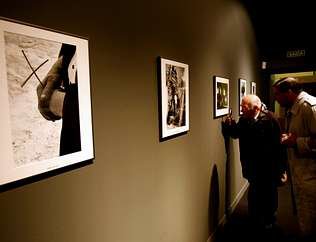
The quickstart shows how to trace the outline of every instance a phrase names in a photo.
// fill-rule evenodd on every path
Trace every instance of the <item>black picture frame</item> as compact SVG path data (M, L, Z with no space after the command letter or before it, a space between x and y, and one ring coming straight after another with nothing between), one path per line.
M238 91L239 105L239 115L242 115L242 111L241 106L242 99L246 94L247 96L247 80L240 78L239 79Z
M251 94L256 95L256 82L251 82Z
M214 76L213 79L213 118L215 119L226 115L229 114L229 104L230 106L229 99L229 79L224 77L216 76Z
M159 137L160 141L164 141L187 133L189 130L189 65L183 63L160 57L157 58L158 66L158 86L159 94L158 92L159 114Z

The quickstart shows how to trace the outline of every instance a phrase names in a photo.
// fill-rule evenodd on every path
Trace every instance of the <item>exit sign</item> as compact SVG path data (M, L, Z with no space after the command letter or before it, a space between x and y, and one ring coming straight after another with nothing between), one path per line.
M286 52L286 57L289 58L304 57L306 53L307 52L303 49L301 50L290 50Z

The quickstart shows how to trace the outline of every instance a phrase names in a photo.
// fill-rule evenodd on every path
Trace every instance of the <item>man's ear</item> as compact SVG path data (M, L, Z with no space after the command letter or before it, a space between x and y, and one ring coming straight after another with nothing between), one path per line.
M256 104L254 107L254 109L256 112L260 111L260 106L259 108Z
M288 98L293 101L296 99L297 95L298 94L296 94L291 90L293 89L289 89L286 93Z

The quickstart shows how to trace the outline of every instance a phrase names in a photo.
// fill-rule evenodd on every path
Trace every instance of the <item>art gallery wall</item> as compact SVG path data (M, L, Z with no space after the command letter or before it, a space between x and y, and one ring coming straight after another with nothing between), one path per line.
M238 119L238 78L246 79L250 91L250 81L257 81L257 94L264 88L259 79L256 45L252 28L245 10L235 1L226 0L192 1L188 0L160 1L95 1L26 1L9 0L1 3L0 16L9 18L89 38L90 54L90 65L95 151L95 159L92 164L47 178L37 180L0 193L0 242L70 242L124 242L204 242L211 239L217 224L225 218L225 202L228 198L229 209L233 208L245 189L246 183L240 172L238 141L230 141L230 162L227 170L225 147L221 131L221 119L213 119L213 75L230 78L230 99L234 117ZM158 56L188 64L190 84L190 129L187 134L159 143L158 85L156 60ZM230 176L227 184L225 174Z

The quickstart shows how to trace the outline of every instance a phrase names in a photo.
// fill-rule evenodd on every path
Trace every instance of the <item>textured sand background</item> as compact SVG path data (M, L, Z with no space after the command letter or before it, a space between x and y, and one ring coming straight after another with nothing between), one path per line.
M24 51L31 64L34 69L46 60L49 60L36 72L41 81L45 76L51 66L57 59L61 44L54 42L13 33L5 32L5 52L7 72L7 79L10 108L10 118L14 159L16 166L26 165L32 162L36 162L59 156L59 139L61 127L61 120L55 122L47 121L42 117L37 108L37 98L36 89L39 82L34 74L22 88L21 85L32 72L32 71L23 55L22 50Z

